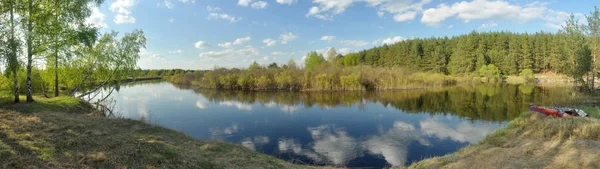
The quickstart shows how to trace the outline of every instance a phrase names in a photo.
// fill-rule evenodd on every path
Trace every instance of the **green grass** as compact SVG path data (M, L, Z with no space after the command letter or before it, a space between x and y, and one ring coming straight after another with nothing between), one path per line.
M241 146L222 142L196 140L182 133L134 120L122 119L110 119L88 115L94 111L90 105L78 99L66 97L47 99L39 97L34 103L6 104L0 105L0 168L315 168L311 166L297 165L269 156L253 152Z

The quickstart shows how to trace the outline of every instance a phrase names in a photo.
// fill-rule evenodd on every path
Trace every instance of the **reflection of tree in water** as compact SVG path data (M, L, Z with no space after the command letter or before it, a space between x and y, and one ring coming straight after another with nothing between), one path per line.
M532 85L516 85L489 84L485 85L461 86L416 90L394 90L367 92L272 92L226 91L194 89L195 92L204 96L212 102L234 101L247 104L260 103L264 105L275 103L283 111L290 112L299 106L307 108L315 107L328 108L357 106L363 110L366 102L380 103L386 106L390 106L408 113L450 114L464 118L492 121L505 121L517 117L521 112L526 111L530 104L560 106L566 106L583 97L581 94L570 88L550 87L536 87Z

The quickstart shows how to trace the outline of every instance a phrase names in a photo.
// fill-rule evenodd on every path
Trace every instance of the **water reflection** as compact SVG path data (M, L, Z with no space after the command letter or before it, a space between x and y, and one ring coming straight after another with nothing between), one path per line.
M135 119L146 119L150 117L155 124L182 131L191 136L200 139L220 140L238 144L251 150L275 156L287 160L301 161L301 163L331 165L351 167L372 167L399 166L406 165L426 157L446 155L470 144L475 144L484 139L486 135L501 127L527 109L529 104L548 105L568 105L583 95L566 88L548 88L532 86L492 85L459 86L433 89L365 92L241 92L208 90L162 83L138 84L125 86L113 96L122 112L123 117Z

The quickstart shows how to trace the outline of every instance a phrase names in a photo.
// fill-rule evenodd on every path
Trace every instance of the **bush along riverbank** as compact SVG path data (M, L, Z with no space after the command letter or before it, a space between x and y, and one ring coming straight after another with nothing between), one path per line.
M504 129L499 130L486 137L480 144L468 146L456 152L445 156L426 159L413 164L406 168L500 168L600 168L600 161L597 160L600 155L600 121L598 118L600 114L600 110L593 108L583 108L593 117L587 118L555 118L542 115L538 113L523 113L522 116L510 122L508 126Z
M295 165L273 157L253 152L241 146L222 142L196 140L182 133L134 120L122 119L110 119L92 115L97 113L91 105L79 99L67 97L62 97L47 99L39 97L35 102L24 104L0 104L0 168L314 168L310 166Z

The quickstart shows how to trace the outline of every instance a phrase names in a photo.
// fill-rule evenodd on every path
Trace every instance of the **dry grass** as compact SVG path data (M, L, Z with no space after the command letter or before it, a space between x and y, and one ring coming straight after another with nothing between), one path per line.
M62 97L64 98L46 99L38 98L37 102L28 104L0 105L0 168L313 168L309 166L304 166L292 164L275 158L250 151L240 146L222 142L204 141L195 140L181 133L133 120L121 119L111 119L89 116L93 109L87 104L77 99Z
M600 141L600 120L593 118L589 118L583 119L579 118L565 119L548 117L535 113L530 114L528 113L514 120L509 124L507 128L497 131L490 135L483 141L480 144L467 147L455 153L444 156L427 159L409 166L408 168L600 168ZM598 113L597 109L593 109L592 115L597 117ZM588 108L588 112L592 110Z

